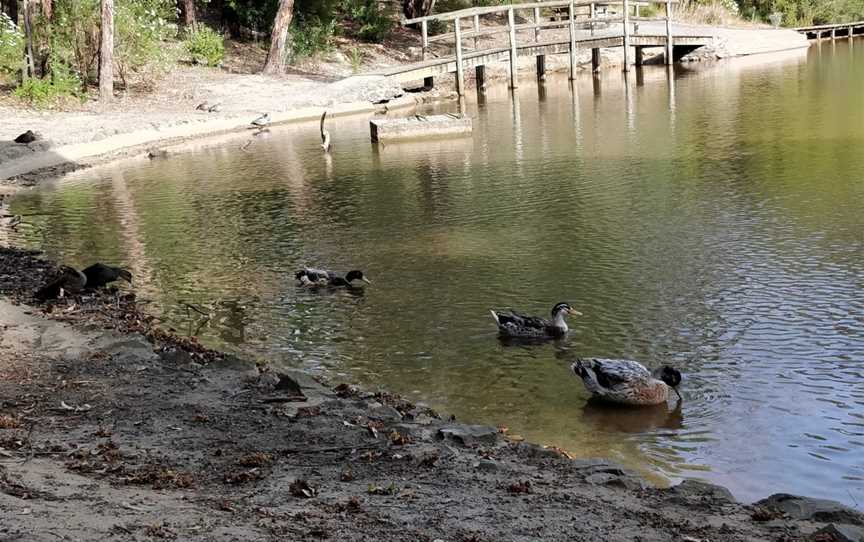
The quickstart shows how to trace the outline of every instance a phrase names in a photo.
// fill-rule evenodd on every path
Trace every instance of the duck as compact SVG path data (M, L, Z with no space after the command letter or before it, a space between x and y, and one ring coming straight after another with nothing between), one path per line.
M14 139L14 143L24 144L28 144L35 141L39 140L41 137L39 133L31 130L27 130L27 131L21 134Z
M681 372L670 366L664 366L652 373L638 361L619 359L581 358L571 364L571 370L581 378L586 388L594 397L608 402L633 406L645 406L663 404L669 399L671 389L676 394L679 402L682 398L677 389L682 379Z
M552 319L526 315L510 310L506 312L498 310L490 309L493 318L499 330L499 335L506 337L545 338L556 338L565 335L569 329L565 320L566 315L582 316L580 312L574 309L566 302L559 302L551 310Z
M344 277L340 277L336 272L326 270L305 267L295 273L295 277L301 286L319 286L342 287L354 287L353 280L360 280L368 284L373 283L364 274L362 271L356 270L349 271Z
M260 129L267 127L270 123L270 117L269 113L265 113L260 116L249 123L254 127Z
M94 289L106 286L106 285L119 279L125 280L132 285L132 276L130 272L122 268L110 266L100 263L96 263L86 268L82 272L86 278L86 288L90 289Z
M87 282L87 277L81 272L70 266L61 266L59 270L59 274L52 280L41 288L35 294L35 298L42 301L62 297L67 293L80 293L84 288Z

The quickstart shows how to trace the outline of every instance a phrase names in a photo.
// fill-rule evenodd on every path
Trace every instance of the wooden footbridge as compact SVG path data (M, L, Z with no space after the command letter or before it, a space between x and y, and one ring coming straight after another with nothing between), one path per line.
M519 57L535 57L538 78L545 76L545 56L557 54L569 54L569 72L572 80L577 68L577 54L580 49L592 51L592 66L595 71L600 67L600 48L622 47L624 55L623 70L630 70L632 48L635 52L635 64L641 65L645 48L662 48L667 65L696 48L712 43L713 36L695 35L673 28L673 6L678 0L615 1L557 0L489 7L472 8L403 20L402 25L419 25L422 33L422 60L416 63L389 68L384 74L401 82L424 80L426 86L431 87L436 76L455 72L457 92L463 95L465 87L465 70L474 67L478 88L482 88L485 81L485 66L493 62L510 61L510 87L517 87L517 65ZM432 58L429 45L437 42L451 44L455 54ZM504 34L508 36L508 44L485 45L483 38ZM448 26L448 31L430 37L430 23ZM640 8L644 11L659 12L656 16L640 16ZM498 24L506 16L506 25Z
M823 25L819 25L794 28L798 32L806 35L810 40L821 40L827 37L831 39L846 38L851 38L856 35L864 35L864 21L857 21L859 22L840 23Z

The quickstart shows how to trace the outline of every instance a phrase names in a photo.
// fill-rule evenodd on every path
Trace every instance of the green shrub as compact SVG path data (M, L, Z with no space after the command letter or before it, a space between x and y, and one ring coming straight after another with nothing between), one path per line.
M23 61L23 37L16 24L4 13L0 12L0 75L4 75L12 74L21 69Z
M393 21L389 14L381 10L379 6L378 0L346 0L344 9L349 18L359 24L358 36L365 41L379 43L385 39L392 29L393 25Z
M292 47L291 51L292 61L298 58L310 57L320 53L328 52L333 49L332 40L337 28L337 24L335 19L324 21L316 17L309 18L298 17L292 25L290 35L292 42Z
M187 35L184 41L184 48L191 56L193 61L211 66L218 66L223 60L225 50L223 36L218 32L208 27L202 25Z
M44 107L55 103L63 99L72 97L83 98L81 81L67 65L63 64L57 57L51 57L52 68L50 76L41 79L37 78L30 78L25 81L14 90L14 95L18 98L38 107Z
M119 0L115 9L115 62L118 74L126 87L136 83L142 83L147 86L152 85L155 79L165 74L174 60L164 42L176 36L176 27L173 23L176 19L176 0Z

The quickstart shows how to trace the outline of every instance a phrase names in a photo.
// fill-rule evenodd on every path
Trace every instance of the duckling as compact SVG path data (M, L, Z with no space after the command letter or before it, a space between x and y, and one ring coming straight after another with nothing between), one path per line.
M67 293L78 293L83 290L87 282L87 277L81 272L69 266L61 266L58 276L41 288L35 294L35 298L43 301L62 297Z
M552 320L539 317L525 315L514 311L505 312L489 309L499 329L499 334L504 337L545 338L561 337L569 331L565 319L567 315L581 316L583 314L573 309L567 302L560 302L553 307L551 312Z
M132 276L130 272L122 268L110 266L100 263L95 263L82 271L86 278L86 288L91 289L102 287L121 278L131 284L132 282Z
M638 362L630 360L621 360L589 358L578 359L570 366L575 374L581 378L586 388L594 397L615 403L638 406L662 404L668 400L670 388L681 401L681 396L677 389L682 377L679 371L669 366L662 367L653 374L644 366Z
M319 286L342 287L353 287L352 281L356 280L360 280L368 284L373 283L367 278L366 278L362 271L356 270L349 271L344 278L332 271L312 268L304 268L295 272L295 277L301 286Z

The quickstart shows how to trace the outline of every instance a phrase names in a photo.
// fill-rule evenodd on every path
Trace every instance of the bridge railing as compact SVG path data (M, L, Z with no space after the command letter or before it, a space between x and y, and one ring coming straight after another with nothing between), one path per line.
M430 43L452 41L456 58L457 91L462 94L464 89L463 58L463 38L474 38L474 51L480 51L479 38L505 33L509 35L510 63L510 82L512 87L516 88L517 57L517 32L533 30L533 42L540 42L541 30L568 27L570 40L570 75L574 77L576 66L576 28L590 29L592 36L597 27L618 23L623 26L624 71L629 70L630 39L640 21L665 21L666 44L665 49L666 62L671 63L673 58L672 7L679 0L552 0L499 6L477 7L402 20L403 25L420 24L422 40L422 59L427 60ZM429 25L431 21L452 22L454 30L429 37ZM665 5L665 14L659 17L640 17L640 8L651 4ZM481 27L481 16L507 15L507 25ZM566 10L566 17L559 20L544 20L542 14L545 9L560 17ZM516 13L528 13L531 22L516 24ZM621 10L610 17L609 7ZM463 20L470 21L470 27L463 28ZM582 11L583 19L577 16L577 8ZM538 57L538 71L542 58ZM631 24L637 25L631 30Z
M856 34L856 30L864 30L864 21L855 21L857 22L838 23L819 25L814 25L803 27L793 28L798 32L806 35L810 39L821 40L825 34L830 35L831 39L835 39L838 37L846 37L851 38Z

